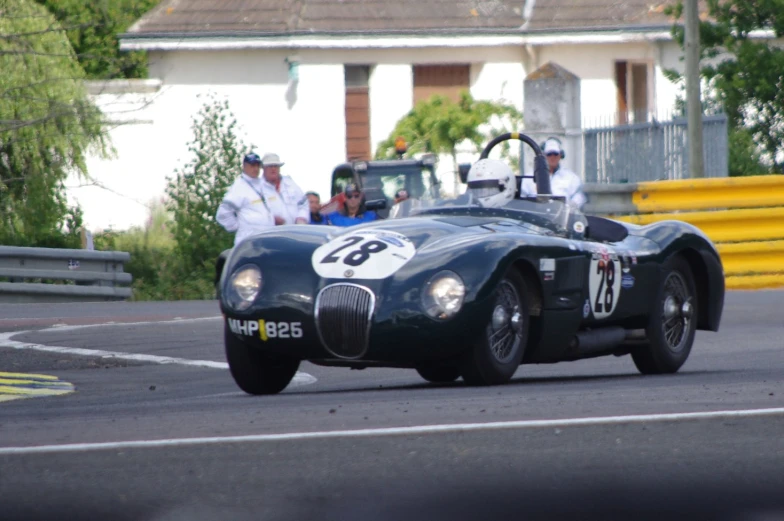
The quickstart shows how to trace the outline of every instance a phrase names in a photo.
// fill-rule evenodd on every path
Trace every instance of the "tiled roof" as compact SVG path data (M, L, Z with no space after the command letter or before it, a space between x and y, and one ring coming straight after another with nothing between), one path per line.
M433 32L516 32L520 30L556 32L560 30L629 29L667 26L672 23L663 13L664 6L671 0L454 0L164 0L148 13L131 28L126 36L185 36L230 35L259 36L275 34L382 33Z

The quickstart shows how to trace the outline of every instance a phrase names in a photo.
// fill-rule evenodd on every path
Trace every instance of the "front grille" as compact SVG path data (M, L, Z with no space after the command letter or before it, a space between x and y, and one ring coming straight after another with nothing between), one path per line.
M354 284L338 283L323 288L317 296L315 314L317 329L323 345L333 355L340 358L352 359L361 357L367 349L370 325L375 303L375 296L369 289Z

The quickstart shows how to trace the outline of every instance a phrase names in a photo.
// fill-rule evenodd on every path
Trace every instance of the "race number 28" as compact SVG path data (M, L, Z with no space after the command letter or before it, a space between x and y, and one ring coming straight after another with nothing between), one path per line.
M356 267L361 265L369 259L372 254L380 252L388 248L386 243L376 240L370 240L361 245L359 248L348 253L343 259L343 263L349 266ZM363 241L362 237L353 236L345 239L345 244L332 251L325 257L321 261L322 264L335 263L341 259L337 254L342 251Z
M315 249L311 257L311 264L314 270L319 276L329 279L339 278L366 279L383 279L392 275L410 260L416 253L415 246L407 236L394 231L379 229L361 229L350 232L346 235L336 237Z
M602 263L596 263L597 269L596 273L599 277L599 286L595 296L594 311L597 314L611 313L613 309L615 296L614 292L615 274L615 264L613 260Z

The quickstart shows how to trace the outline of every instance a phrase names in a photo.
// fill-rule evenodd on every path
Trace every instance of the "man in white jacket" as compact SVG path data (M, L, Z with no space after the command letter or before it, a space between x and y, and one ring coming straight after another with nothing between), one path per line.
M264 195L260 175L261 160L257 154L251 153L246 155L243 161L243 171L227 192L217 212L216 219L228 232L236 232L234 244L238 243L247 237L262 230L275 226L276 220Z
M570 170L561 167L560 162L565 156L560 140L554 137L549 137L542 146L543 151L546 157L549 169L552 195L560 196L564 196L568 203L579 209L585 204L586 198L582 190L582 181L578 175ZM537 194L537 189L533 179L529 178L525 178L521 187L521 195L533 195Z
M262 158L263 173L261 185L269 207L275 218L275 224L309 224L310 215L309 202L303 191L291 177L281 175L280 167L284 165L277 154L269 153Z

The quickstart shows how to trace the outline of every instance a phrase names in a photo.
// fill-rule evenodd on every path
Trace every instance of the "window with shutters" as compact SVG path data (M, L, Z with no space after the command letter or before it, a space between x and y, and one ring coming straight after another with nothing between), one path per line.
M454 101L458 101L460 92L470 88L470 64L439 64L437 65L417 65L413 67L414 99L414 104L428 99L435 94L443 95Z
M345 111L346 133L346 154L347 160L371 160L370 131L369 92L369 83L370 67L365 65L345 65L344 69L345 77Z

